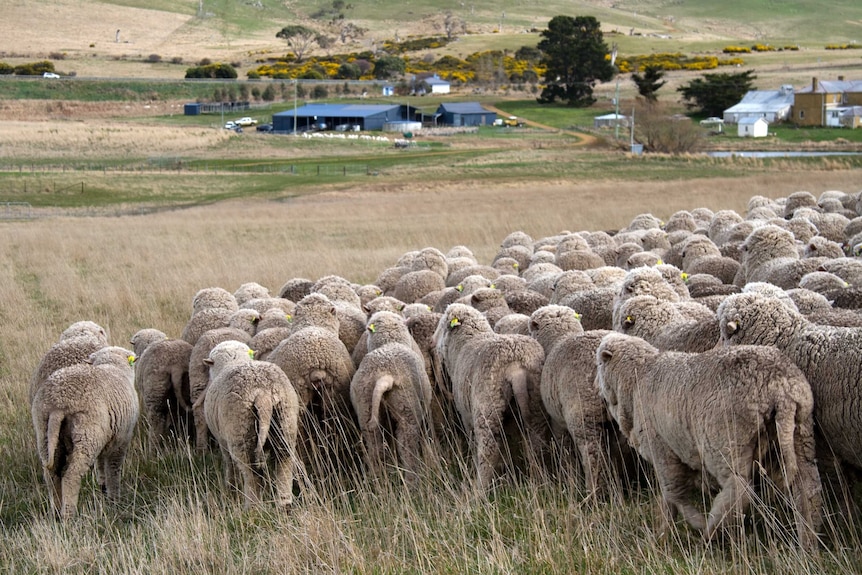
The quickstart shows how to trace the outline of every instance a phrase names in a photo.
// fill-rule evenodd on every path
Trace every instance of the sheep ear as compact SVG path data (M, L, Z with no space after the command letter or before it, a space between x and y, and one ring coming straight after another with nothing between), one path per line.
M454 328L461 325L461 324L460 320L456 317L454 317L450 320L449 325L450 329Z
M635 325L635 318L634 318L630 315L627 315L622 323L623 328L626 329L630 328Z
M213 360L209 358L205 358L203 361L204 364L208 366L212 366L214 362L213 361Z
M731 336L738 332L738 325L736 321L730 321L726 323L726 325L725 330L728 336Z
M600 358L602 362L607 362L611 360L613 356L613 352L607 349L603 349L600 355Z
M330 312L333 316L337 315L337 311L335 306L334 305L330 307Z

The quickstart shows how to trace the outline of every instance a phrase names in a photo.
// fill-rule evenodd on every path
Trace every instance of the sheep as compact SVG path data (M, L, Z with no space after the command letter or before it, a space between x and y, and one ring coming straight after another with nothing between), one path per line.
M192 405L189 378L189 366L193 346L182 339L169 339L165 338L149 345L141 354L135 365L135 384L141 396L143 414L150 428L149 443L151 448L157 448L160 440L166 437L173 417L178 422L182 421L180 417L192 413Z
M741 515L750 503L754 465L760 465L772 479L783 478L784 487L793 495L797 520L797 534L802 547L813 548L822 517L821 484L815 461L815 453L812 391L800 369L777 349L765 346L719 347L703 353L662 352L639 338L613 333L604 337L596 352L598 386L610 412L631 446L653 465L662 493L662 513L668 525L680 511L689 524L702 531L708 541L731 515ZM690 503L688 489L702 472L718 484L719 489L706 516ZM773 461L768 452L780 452L780 462Z
M293 315L296 305L293 301L279 297L265 297L263 298L255 298L245 301L240 307L240 309L253 309L262 315L266 312L272 309L278 309L288 315Z
M559 305L567 306L580 314L582 324L585 330L611 329L613 322L613 305L618 292L618 287L613 286L596 287L571 294L570 296L560 301Z
M129 342L136 357L140 358L144 352L151 344L168 339L168 336L163 332L154 328L144 328L135 333L131 338Z
M862 389L858 384L862 376L862 328L823 326L813 323L775 299L756 293L744 293L728 297L717 310L723 345L759 344L773 346L783 352L798 365L810 382L815 402L815 416L820 433L837 459L862 470L859 446L862 442L862 418L854 409L862 400ZM828 455L824 448L823 458Z
M209 288L203 288L196 293L192 300L192 315L204 309L221 308L232 312L238 310L238 306L235 296L223 288L217 287L211 287Z
M809 192L805 191L797 191L787 196L787 200L784 206L783 218L790 219L798 208L803 207L813 207L817 206L817 198Z
M121 468L132 439L139 412L138 397L133 386L133 352L122 347L108 346L91 353L86 362L62 368L53 372L36 392L32 402L31 413L39 456L53 507L65 520L76 514L82 477L95 465L97 482L111 500L119 497Z
M417 478L424 444L434 435L431 417L432 390L423 358L403 318L393 312L381 311L370 317L367 328L369 351L362 360L350 383L350 399L358 420L368 467L379 472L384 462L385 433L395 433L397 455L411 482Z
M664 230L669 234L676 231L682 230L690 232L693 232L698 228L695 220L691 213L685 210L681 210L671 214L664 226Z
M743 258L739 271L733 283L741 287L750 282L766 281L784 289L790 289L797 286L800 278L806 273L816 270L822 262L821 258L800 259L793 235L786 230L774 225L766 225L751 232L740 248L743 252Z
M93 352L108 346L108 340L105 330L94 322L87 320L73 323L61 333L59 340L50 347L42 357L31 378L28 390L28 404L32 405L33 399L39 389L53 372L61 368L70 366L84 362Z
M504 295L504 298L511 312L529 315L539 308L548 304L550 299L539 293L525 289L523 290L506 292L501 290Z
M241 285L233 294L238 306L241 307L248 301L254 299L270 297L269 289L255 282L249 282Z
M273 328L290 328L293 315L293 312L287 314L283 309L274 307L261 312L260 317L256 325L254 335L262 331ZM292 306L294 310L295 312L295 306Z
M831 300L824 295L805 288L796 288L791 290L787 290L787 294L796 305L796 309L807 319L815 324L847 327L862 327L862 315L857 310L833 307Z
M515 258L507 257L497 257L492 264L492 267L498 271L502 275L513 275L517 276L522 267Z
M209 434L205 419L203 402L210 379L209 367L205 362L213 348L224 341L237 341L248 344L252 337L247 331L236 328L227 327L210 330L201 335L193 346L189 360L189 393L195 429L195 447L198 452L203 452L207 450L209 443Z
M500 248L506 248L515 245L521 245L532 249L534 241L528 233L518 230L508 234L501 243Z
M440 319L432 339L444 368L450 377L454 402L473 452L478 484L482 489L489 489L506 448L501 443L506 434L504 422L512 411L511 404L515 405L522 422L528 444L534 454L541 454L548 430L542 407L539 389L544 352L539 342L525 336L495 334L487 320L479 311L467 305L452 303Z
M825 294L834 290L842 290L849 287L849 284L843 279L833 273L822 271L813 271L803 276L799 281L798 288L807 289L818 293Z
M713 314L702 320L687 318L678 308L676 304L645 295L628 299L619 307L619 314L622 319L618 331L625 334L640 337L659 349L692 352L702 352L711 349L717 345L720 335L717 317Z
M480 288L469 294L455 301L457 303L466 304L482 312L492 327L499 319L512 312L508 305L505 296L501 291L494 288Z
M182 331L181 338L193 345L202 334L209 330L224 327L234 327L246 331L251 335L255 334L257 324L261 315L254 309L238 309L232 312L219 308L214 308L201 311L193 315Z
M549 418L552 435L559 441L569 437L578 451L588 491L599 495L607 494L610 480L608 473L612 453L620 453L619 461L629 459L624 439L618 436L619 432L611 424L595 383L595 354L602 337L611 332L607 330L584 331L577 316L571 309L561 306L549 305L533 313L530 319L530 333L543 347L545 355L540 388L543 405Z
M835 274L843 279L852 286L858 286L862 287L862 260L851 258L840 258L836 259L829 259L820 263L816 271L826 271Z
M525 269L529 267L533 251L532 247L520 245L513 245L506 248L502 248L497 252L492 261L492 267L501 260L511 260L516 264L514 269Z
M242 477L245 508L261 502L261 479L266 476L267 457L275 460L274 485L276 503L280 508L289 510L293 500L293 472L299 415L297 395L287 376L276 366L267 362L253 360L253 352L243 342L225 341L213 348L205 362L210 368L212 379L204 399L204 410L207 426L218 442L222 456L226 485L233 486L238 474Z
M813 236L805 245L803 251L802 256L806 258L816 257L835 258L845 257L845 254L841 244L827 239L821 236Z
M448 265L446 256L439 249L431 247L426 247L419 251L413 259L411 263L411 269L414 271L429 270L436 273L445 280L448 275Z
M496 284L492 280L480 275L472 275L466 277L455 286L444 288L440 294L440 296L431 307L435 311L442 313L449 304L466 295L473 293L476 289L483 288L489 288Z
M408 272L399 278L394 287L391 293L387 294L407 303L412 303L417 301L427 294L439 290L443 290L446 286L446 279L436 272L427 269Z
M453 287L458 285L467 277L473 275L480 275L492 281L493 281L501 275L499 271L488 265L475 264L473 265L464 267L450 273L445 280L445 287Z
M361 309L362 303L360 298L351 282L345 278L335 275L330 275L319 278L314 284L311 289L311 293L319 293L324 295L332 302L345 302Z
M494 324L493 329L495 333L502 334L513 334L530 335L529 326L529 322L530 316L522 313L511 313L502 317Z
M357 294L360 298L361 306L364 310L367 304L374 299L383 296L383 292L380 287L373 284L367 284L357 287L355 290Z
M518 291L525 291L528 289L526 280L522 277L511 275L503 275L495 279L490 285L482 287L494 287L502 291L507 294Z
M352 421L349 393L350 383L355 373L355 367L348 349L339 338L339 320L335 305L322 294L313 293L298 301L293 323L294 331L270 353L266 360L282 368L296 391L300 406L303 410L303 442L315 438L321 442L334 441L343 430L328 430L312 433L311 429L325 422L332 422L339 426Z
M255 351L255 358L259 360L266 360L271 352L285 339L292 333L292 327L279 326L281 327L271 327L264 329L258 330L252 338L248 342L249 347Z
M311 289L315 282L306 278L294 278L287 281L279 290L278 297L289 300L293 302L297 302L310 293L311 293Z

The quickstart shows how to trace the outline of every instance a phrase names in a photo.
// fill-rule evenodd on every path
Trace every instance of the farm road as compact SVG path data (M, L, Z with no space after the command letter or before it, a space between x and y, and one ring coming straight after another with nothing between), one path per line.
M558 128L546 125L524 118L519 118L527 125L537 128L558 132L562 132L579 138L579 142L573 145L578 146L589 146L594 144L598 141L594 136L580 132L569 130L562 130ZM494 112L503 117L507 117L512 115L496 107L488 104L482 104L483 107L488 110Z

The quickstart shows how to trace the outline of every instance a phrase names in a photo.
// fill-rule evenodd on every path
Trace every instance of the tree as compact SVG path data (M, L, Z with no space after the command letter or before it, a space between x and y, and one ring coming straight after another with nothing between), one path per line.
M401 58L396 56L384 56L377 59L374 64L374 76L378 79L388 79L394 75L404 73L406 69L405 61Z
M638 89L639 94L649 103L653 103L657 101L656 92L667 83L661 80L665 74L659 66L646 66L642 75L637 73L632 73L632 79L635 83Z
M293 51L297 62L301 62L303 58L307 53L317 43L320 38L320 34L313 30L303 25L288 25L281 29L275 37L284 39Z
M646 101L640 104L636 111L635 138L644 145L645 150L655 152L677 154L692 152L699 146L703 138L703 129L688 118L674 116L671 111L657 102Z
M738 73L719 73L705 75L701 78L697 78L676 89L682 94L687 106L692 109L698 109L703 115L720 117L726 109L738 103L747 92L753 90L753 82L756 78L752 70Z
M542 39L537 46L543 53L542 63L546 66L545 87L538 99L539 103L552 103L558 98L575 107L585 107L594 103L593 87L597 81L608 81L614 76L614 70L607 56L609 49L604 41L599 22L592 16L556 16L548 23L548 29L541 32Z

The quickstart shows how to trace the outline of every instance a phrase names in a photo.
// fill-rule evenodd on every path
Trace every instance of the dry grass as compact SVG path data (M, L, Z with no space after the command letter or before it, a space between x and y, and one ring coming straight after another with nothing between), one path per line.
M181 332L197 288L216 285L232 290L247 281L256 281L275 291L289 278L337 274L365 284L406 250L467 244L483 262L489 262L504 235L519 228L538 238L565 229L612 229L625 225L635 214L648 211L665 218L678 209L702 206L743 210L750 195L783 196L797 190L855 189L858 173L836 172L809 176L776 174L757 178L665 183L605 182L551 183L538 187L418 186L323 193L284 202L227 202L208 207L142 216L55 219L0 223L4 240L0 252L0 422L0 515L2 523L1 563L11 572L179 572L257 573L314 572L399 573L459 572L630 573L663 571L697 573L794 573L858 571L861 562L854 539L840 540L818 557L798 553L784 529L768 527L707 548L687 527L665 540L655 536L651 490L609 505L584 500L579 476L535 471L523 477L509 476L489 500L480 495L461 477L472 475L469 460L451 459L445 468L430 469L423 483L410 494L391 483L366 483L349 477L312 480L289 517L269 508L247 513L220 485L220 466L215 456L193 456L184 449L160 455L148 452L142 426L122 478L125 495L119 504L105 503L88 481L81 494L81 517L65 525L51 519L34 449L26 397L27 382L42 354L67 324L86 317L108 327L111 343L124 345L139 328L156 327L175 337Z

